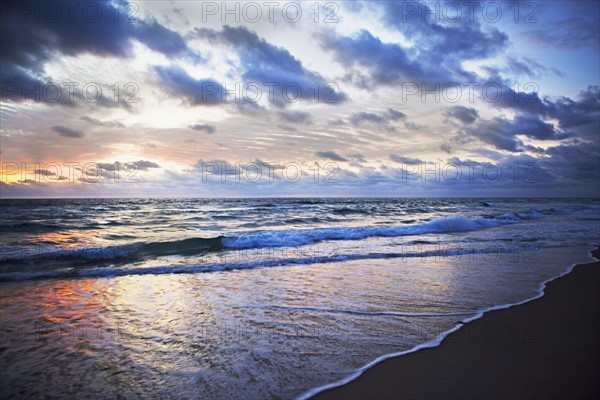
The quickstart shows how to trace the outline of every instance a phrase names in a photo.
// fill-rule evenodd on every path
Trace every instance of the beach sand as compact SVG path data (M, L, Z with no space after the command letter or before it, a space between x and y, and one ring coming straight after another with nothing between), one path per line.
M600 263L600 261L576 266L571 273L548 284L543 297L519 306L489 312L446 337L440 346L386 360L366 371L357 379L343 386L320 393L315 399L350 399L425 398L429 399L466 398L537 398L541 399L600 398ZM592 253L600 260L600 248Z

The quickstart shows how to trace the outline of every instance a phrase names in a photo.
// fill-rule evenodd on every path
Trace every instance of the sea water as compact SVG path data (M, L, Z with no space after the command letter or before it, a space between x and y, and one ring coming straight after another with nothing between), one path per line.
M304 398L327 386L349 380L375 361L439 343L448 332L488 310L526 301L542 294L543 283L565 273L573 264L591 261L589 251L600 243L600 204L599 200L529 199L88 199L2 200L0 211L0 381L2 396L154 397L171 398ZM515 340L536 340L533 329L530 337L515 336Z

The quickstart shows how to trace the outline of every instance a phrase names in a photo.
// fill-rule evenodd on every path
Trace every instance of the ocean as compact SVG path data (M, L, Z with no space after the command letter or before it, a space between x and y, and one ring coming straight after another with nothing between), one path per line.
M524 302L542 295L544 283L569 271L574 264L592 261L589 251L600 243L600 200L593 199L467 199L271 198L263 199L78 199L2 200L0 208L0 397L129 397L253 399L258 398L305 398L325 388L345 382L381 359L437 345L450 332L490 310ZM538 331L525 323L509 332L498 332L499 327L489 327L489 341L504 334L521 341L537 340Z

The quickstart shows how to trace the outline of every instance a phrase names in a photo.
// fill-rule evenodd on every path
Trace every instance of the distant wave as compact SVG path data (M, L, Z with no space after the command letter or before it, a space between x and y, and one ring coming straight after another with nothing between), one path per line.
M191 255L233 249L244 249L300 246L327 240L358 240L376 236L391 237L432 233L443 233L462 232L514 223L527 216L507 215L496 218L475 217L471 219L458 215L439 218L420 224L396 226L351 227L300 229L272 230L258 231L238 236L219 236L208 238L193 238L163 242L137 242L120 245L66 249L51 247L30 249L18 248L11 251L10 246L4 246L0 255L0 261L38 262L43 259L80 260L110 260L126 258L130 261L152 257L175 255Z
M365 210L348 208L340 208L338 209L333 209L332 213L341 215L356 214L369 214L369 212Z
M391 237L432 233L444 233L461 232L498 226L504 224L518 223L519 217L514 215L497 218L488 218L478 217L470 219L459 215L446 217L438 218L428 222L413 225L399 226L355 227L283 230L262 231L236 237L226 237L222 240L224 247L242 249L268 247L298 246L326 240L357 240L375 236Z
M262 253L248 257L253 259L249 261L225 262L179 265L165 265L142 267L123 267L114 266L86 268L77 263L72 266L51 270L40 270L36 271L0 273L0 281L11 281L44 279L112 277L136 275L151 275L204 273L272 267L306 265L344 261L432 257L441 256L445 257L454 256L491 253L496 255L500 253L513 254L517 252L524 252L526 257L535 247L525 248L505 247L485 248L476 250L470 246L450 248L441 248L430 250L411 252L378 253L358 254L340 254L320 255L317 251L313 256L292 258L275 258L271 252Z
M3 246L3 250L0 256L0 261L33 261L47 259L58 260L110 260L122 258L144 258L150 256L183 255L192 255L212 251L218 251L223 249L221 242L223 236L209 238L192 238L180 240L163 242L137 242L128 244L97 247L84 247L68 249L51 247L36 247L29 249L18 246L11 250L9 245Z

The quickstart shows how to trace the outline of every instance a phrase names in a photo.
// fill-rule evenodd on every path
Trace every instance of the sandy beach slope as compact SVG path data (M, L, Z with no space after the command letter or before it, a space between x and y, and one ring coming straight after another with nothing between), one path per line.
M400 357L389 359L364 372L359 378L349 384L320 393L315 399L407 399L526 398L552 399L577 398L600 398L600 392L600 319L600 261L576 266L572 272L547 284L544 296L528 303L507 309L489 312L450 335L436 348L426 349ZM594 257L600 260L600 248L593 252Z

